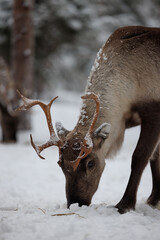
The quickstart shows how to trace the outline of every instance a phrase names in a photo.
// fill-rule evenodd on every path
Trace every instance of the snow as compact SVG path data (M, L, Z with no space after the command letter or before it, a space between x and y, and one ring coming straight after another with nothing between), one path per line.
M84 139L85 139L87 146L87 148L92 148L93 146L93 144L89 131L88 131Z
M92 82L92 78L94 74L99 67L99 63L102 53L103 45L99 50L96 57L93 65L92 66L89 77L88 78L88 84L87 82L89 88L90 86L91 88Z
M86 104L83 103L80 113L82 114L80 114L81 116L80 121L79 119L79 124L83 125L81 126L85 125L85 119L86 119L89 117L85 114L87 114L86 109L85 111Z
M98 68L99 67L99 63L101 56L102 52L102 48L100 48L100 50L98 52L95 60L91 70L90 77L91 78L94 73Z
M65 134L64 129L61 122L57 121L59 122L56 122L55 126L56 126L57 133L60 135L64 135Z
M149 166L145 169L139 189L136 209L121 216L113 206L120 200L126 187L130 172L130 163L131 155L138 139L139 131L138 127L126 131L124 144L121 151L114 160L107 160L105 169L98 190L92 199L92 203L89 207L85 206L80 208L77 204L72 205L70 210L66 208L65 187L65 178L60 168L57 163L58 159L58 147L52 147L44 151L46 161L39 159L29 142L29 132L19 134L19 143L15 145L11 144L7 145L3 144L0 145L0 218L0 240L54 240L95 240L99 239L126 240L139 240L143 239L148 240L159 240L160 218L160 210L150 208L145 202L151 191L151 176ZM73 128L77 121L80 109L80 104L76 100L66 104L65 102L58 100L53 105L54 114L53 121L61 120L63 125L70 130ZM37 105L32 112L32 118L33 128L31 132L36 142L43 143L49 137L45 117L41 110Z
M105 60L109 59L107 57L103 52L103 60L107 61Z

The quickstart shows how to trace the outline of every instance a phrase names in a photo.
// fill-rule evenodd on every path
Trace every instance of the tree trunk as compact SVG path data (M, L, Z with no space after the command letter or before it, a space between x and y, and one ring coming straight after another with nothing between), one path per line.
M34 0L14 0L13 11L13 19L12 40L12 44L11 63L11 67L13 78L15 82L15 87L23 94L27 97L31 97L32 93L33 71L33 47L34 43L33 39L33 25L32 16L33 10ZM27 114L22 113L24 114L19 116L19 128L23 129L27 129L30 127L29 120ZM15 104L18 104L19 100L18 94L15 99Z
M11 55L11 69L12 77L10 71L7 65L3 59L0 59L0 119L2 130L2 142L15 142L17 139L17 133L18 129L28 129L30 126L27 113L16 117L12 109L15 109L19 104L19 97L16 93L16 88L23 94L28 97L31 97L32 92L33 70L33 29L32 16L33 10L34 0L14 0L13 9L13 23L12 32Z

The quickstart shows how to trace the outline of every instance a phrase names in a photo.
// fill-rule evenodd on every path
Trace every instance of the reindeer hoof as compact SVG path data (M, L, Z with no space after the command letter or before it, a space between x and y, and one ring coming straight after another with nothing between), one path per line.
M121 214L123 214L130 211L131 210L135 210L135 203L128 202L128 203L122 200L114 207L118 208L118 212Z
M158 191L154 191L150 196L147 201L147 204L151 206L152 207L156 208L160 210L160 192Z

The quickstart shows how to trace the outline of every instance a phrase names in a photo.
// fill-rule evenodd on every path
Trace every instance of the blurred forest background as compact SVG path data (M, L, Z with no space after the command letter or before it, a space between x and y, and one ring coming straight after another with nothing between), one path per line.
M13 109L19 105L19 99L15 89L18 89L28 97L36 97L49 99L55 95L57 90L63 90L83 92L91 66L98 50L112 32L119 27L129 25L138 25L159 27L160 17L160 0L0 0L0 121L2 129L2 142L16 141L16 134L18 129L22 128L24 129L29 127L27 117L23 117L14 113Z

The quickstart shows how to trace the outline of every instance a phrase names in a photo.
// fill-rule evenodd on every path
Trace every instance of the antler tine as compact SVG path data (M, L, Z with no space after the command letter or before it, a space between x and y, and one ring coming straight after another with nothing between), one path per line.
M55 133L52 123L52 120L50 111L52 104L58 97L58 96L52 99L47 105L42 102L38 100L35 100L29 99L25 97L18 91L19 94L23 101L23 105L16 109L16 111L25 111L31 108L32 106L39 105L42 109L46 117L47 122L50 134L50 138L46 143L39 146L36 146L33 140L32 135L30 135L30 137L31 143L36 152L41 159L46 159L40 155L41 151L44 150L44 149L54 145L59 147L59 149L61 145L61 141L60 140Z
M82 144L81 150L79 155L75 161L70 162L71 165L73 169L73 171L76 171L77 167L78 167L81 160L86 157L91 153L92 149L91 147L89 148L88 148L84 145Z
M73 169L73 171L77 171L76 170L81 160L86 157L90 154L93 148L92 136L93 130L97 120L99 112L100 106L100 102L99 98L96 94L92 93L90 93L80 97L83 99L91 99L95 100L96 104L96 109L93 118L92 122L86 135L82 143L81 150L79 154L79 155L75 161L70 162Z

